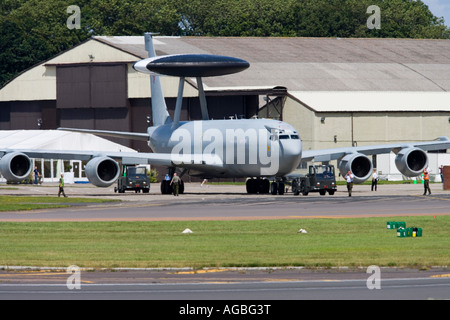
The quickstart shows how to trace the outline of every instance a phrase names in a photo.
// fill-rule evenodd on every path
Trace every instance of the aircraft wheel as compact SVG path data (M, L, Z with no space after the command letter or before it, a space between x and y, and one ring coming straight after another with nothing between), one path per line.
M180 182L179 190L179 194L184 194L184 183L182 179Z
M250 179L248 179L246 183L246 190L248 194L256 194L258 190L258 181L252 178Z
M272 195L276 195L278 191L278 183L276 182L272 182L271 185L270 192Z
M279 182L278 185L278 194L280 195L284 195L285 189L284 191L285 185L283 182Z
M270 184L269 180L265 179L261 179L263 180L259 180L259 186L258 184L259 189L260 190L258 190L260 194L268 194L270 191Z
M164 180L162 181L161 182L161 193L164 194L171 194L173 192L172 187L171 185L170 187L170 181Z

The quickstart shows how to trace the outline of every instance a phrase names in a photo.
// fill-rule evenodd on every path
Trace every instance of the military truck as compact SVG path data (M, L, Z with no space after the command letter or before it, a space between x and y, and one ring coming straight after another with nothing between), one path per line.
M148 175L148 169L144 166L138 166L134 167L134 166L129 167L124 165L123 171L123 175L118 179L117 183L117 187L113 188L115 192L123 193L128 190L132 190L138 193L142 190L143 193L149 193L150 189L150 179Z
M295 195L299 195L301 193L306 196L311 192L319 192L320 195L325 195L327 191L329 195L333 195L337 189L335 177L335 170L334 166L330 165L310 165L309 168L309 172L307 175L293 179L292 182L292 191Z

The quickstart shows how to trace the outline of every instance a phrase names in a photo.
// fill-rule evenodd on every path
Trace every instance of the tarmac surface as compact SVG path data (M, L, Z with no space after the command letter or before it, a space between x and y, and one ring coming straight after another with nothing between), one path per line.
M355 186L351 197L348 197L346 186L339 186L335 195L321 196L317 193L311 193L307 196L296 196L289 192L284 195L247 195L244 185L210 185L201 187L199 183L190 183L185 186L186 193L177 197L160 194L159 184L153 184L149 194L137 193L128 190L125 194L114 193L114 187L102 188L81 184L67 185L64 190L69 197L89 197L116 200L120 201L101 204L84 204L62 209L49 209L19 212L0 212L0 221L145 221L168 220L227 220L325 218L430 215L450 215L450 191L444 191L441 184L431 184L432 195L423 196L423 186L419 184L379 185L377 191L370 191L370 186L364 185ZM56 184L46 184L38 186L10 186L0 185L0 195L57 195L58 188Z
M66 271L49 268L13 268L2 266L0 270L0 300L67 299L71 300L84 299L207 300L290 300L326 299L357 300L450 299L450 268L444 265L425 270L381 268L381 290L369 290L367 282L370 274L364 269L242 268L228 268L195 270L189 269L132 269L81 271L81 290L69 290L66 283L69 275ZM68 197L89 197L122 200L118 202L100 204L76 205L70 208L37 210L22 212L0 212L0 222L11 221L134 221L179 220L224 220L328 218L369 217L377 216L450 215L450 192L442 190L442 184L431 184L432 195L423 196L423 186L419 184L379 185L377 191L370 191L370 185L355 185L352 198L348 196L345 186L339 186L335 195L331 196L311 193L307 196L294 196L291 192L281 196L265 195L247 195L244 185L212 185L200 188L200 183L185 184L186 193L177 197L159 194L159 184L153 185L149 194L129 192L122 194L114 193L114 187L100 188L82 184L66 185L65 190ZM0 195L57 195L58 188L56 184L48 184L37 186L8 186L0 183Z
M373 275L365 269L353 270L335 269L269 268L265 269L249 268L226 268L220 269L186 270L118 270L114 272L100 271L80 271L80 288L69 288L67 284L70 274L63 270L44 270L0 271L0 300L54 300L91 300L113 300L117 299L189 301L196 300L222 300L231 304L235 301L252 301L299 300L405 300L450 299L450 269L412 270L389 268L381 268L379 286L369 278ZM296 309L297 305L288 305Z

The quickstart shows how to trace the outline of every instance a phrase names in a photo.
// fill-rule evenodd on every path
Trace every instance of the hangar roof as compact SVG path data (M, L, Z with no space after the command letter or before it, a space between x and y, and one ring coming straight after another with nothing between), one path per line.
M0 130L0 148L17 149L35 149L58 150L67 150L70 145L70 151L95 150L101 152L111 151L122 152L137 152L130 148L90 134L53 130Z
M222 77L203 79L208 88L246 86L268 87L283 86L292 91L450 91L450 40L379 39L304 38L254 38L212 37L155 37L154 42L157 55L188 53L214 54L237 57L248 61L251 65L249 69L241 73ZM100 36L95 39L124 51L143 58L147 57L143 36L123 37L104 37Z
M290 96L308 108L316 112L393 112L397 111L404 112L450 112L450 92L375 92L360 92L350 91L328 92L313 92L289 92Z

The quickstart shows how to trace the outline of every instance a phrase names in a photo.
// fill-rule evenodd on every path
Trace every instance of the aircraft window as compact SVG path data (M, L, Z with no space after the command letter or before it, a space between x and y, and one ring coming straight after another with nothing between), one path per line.
M299 140L301 138L297 135L291 135L291 139Z
M128 168L128 175L130 176L145 175L146 173L146 172L145 168L141 167L136 167L138 168Z
M281 140L285 139L289 139L289 135L280 135L279 138Z

